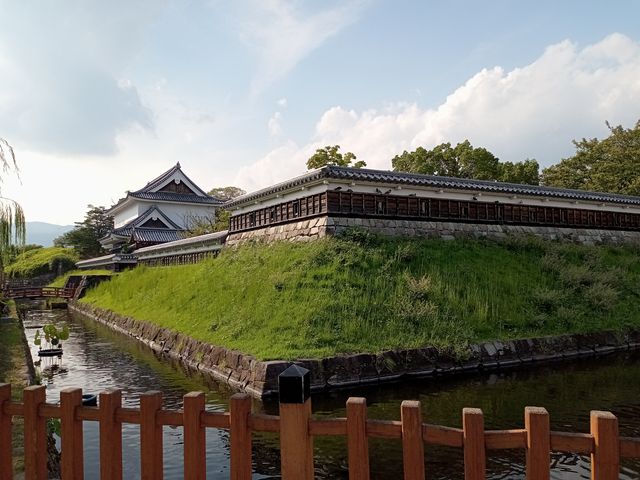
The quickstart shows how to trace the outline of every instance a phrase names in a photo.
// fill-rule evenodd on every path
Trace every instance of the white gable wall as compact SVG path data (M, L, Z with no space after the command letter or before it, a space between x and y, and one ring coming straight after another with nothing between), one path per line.
M117 212L114 216L114 227L118 228L123 226L130 221L138 217L140 213L141 213L145 210L141 208L140 202L136 202L134 201L121 210Z
M191 189L194 193L198 193L199 189L196 185L192 182L180 171L176 171L167 179L159 185L151 190L153 192L158 192L167 185L174 182L179 181L176 183L183 183Z
M182 228L186 228L189 227L188 220L194 217L214 217L215 215L216 207L211 205L194 205L174 204L158 202L155 204L165 215ZM146 204L146 208L147 208L154 203L150 202Z

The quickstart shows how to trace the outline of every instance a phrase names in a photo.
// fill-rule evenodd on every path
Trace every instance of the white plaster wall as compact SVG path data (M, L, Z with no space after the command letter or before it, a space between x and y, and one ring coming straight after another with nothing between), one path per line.
M158 202L154 204L168 217L182 228L187 227L188 219L195 217L210 217L215 216L216 207L211 205L182 205ZM152 204L149 202L148 206Z
M141 205L137 202L133 202L123 209L117 212L114 216L114 227L118 228L135 218L141 213L140 207Z
M612 203L578 201L548 197L515 195L474 191L470 190L438 189L431 187L404 186L391 183L363 183L331 180L326 183L320 183L303 187L298 187L287 192L272 195L266 198L251 202L232 209L232 216L271 206L284 202L335 189L339 187L344 191L350 189L355 193L372 193L377 194L391 190L388 195L405 196L414 195L419 198L446 199L468 201L473 201L474 195L478 201L491 203L496 202L537 206L560 207L576 209L611 211L626 213L640 213L640 206L624 205Z

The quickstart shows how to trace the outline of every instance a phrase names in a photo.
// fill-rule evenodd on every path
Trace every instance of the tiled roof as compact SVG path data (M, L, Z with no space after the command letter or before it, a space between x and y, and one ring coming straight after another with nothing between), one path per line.
M225 208L245 204L271 195L325 179L343 180L390 185L409 185L448 189L453 189L544 197L635 205L640 205L640 197L599 192L594 192L543 186L537 186L490 181L437 176L378 170L362 169L332 166L327 166L295 178L243 196L232 200L224 204Z
M164 229L142 228L133 228L131 234L132 239L136 242L152 242L161 243L177 241L183 238L183 234L182 231L176 230Z
M119 253L115 254L111 254L99 257L96 257L76 262L76 267L88 266L92 266L111 265L117 263L137 263L137 256L130 254L124 254Z
M173 202L194 203L216 205L222 205L222 201L213 197L169 192L154 192L139 191L135 192L129 192L128 196L141 199Z
M223 243L228 235L228 230L186 238L168 243L163 243L165 244L145 247L135 250L135 253L145 253L159 250L170 249L178 247L185 247L212 242L213 243Z
M195 189L198 196L202 196L207 197L207 193L201 189L181 170L181 166L178 161L173 167L156 178L147 183L143 188L136 191L130 193L134 194L136 193L151 192L154 188L158 187L175 173L179 171L192 185Z
M152 214L155 210L158 214L157 216L162 218L169 226L175 229L181 229L181 227L170 219L165 213L160 210L157 206L153 205L146 210L141 214L121 227L119 228L134 227L138 227L150 219L148 218L152 218Z

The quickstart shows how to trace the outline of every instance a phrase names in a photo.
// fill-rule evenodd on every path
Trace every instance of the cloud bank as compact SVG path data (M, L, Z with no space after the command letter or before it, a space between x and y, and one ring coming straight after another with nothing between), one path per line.
M147 0L136 2L75 2L61 7L57 1L47 0L34 4L27 2L0 1L0 10L5 18L0 34L0 132L14 143L35 151L76 155L81 154L106 155L116 152L116 138L118 134L132 127L152 128L152 114L142 103L137 90L126 78L126 69L140 47L144 31L162 9L164 2Z
M500 67L483 69L454 91L436 108L426 108L414 103L394 103L383 108L357 111L341 106L331 107L319 117L313 137L304 145L285 138L280 145L252 164L242 168L235 182L250 191L304 172L306 159L318 148L331 144L340 144L343 151L352 151L372 168L391 169L391 157L405 150L412 150L419 146L430 148L442 142L458 142L468 138L474 145L486 147L503 160L517 161L534 157L543 165L550 165L573 153L572 139L606 135L605 121L631 126L638 120L640 109L640 44L621 34L612 34L597 43L581 48L568 40L549 46L540 57L528 65L507 72Z

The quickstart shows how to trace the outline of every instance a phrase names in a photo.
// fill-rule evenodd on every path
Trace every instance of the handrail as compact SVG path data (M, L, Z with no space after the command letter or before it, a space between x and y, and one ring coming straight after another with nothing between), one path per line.
M43 297L68 298L72 298L75 292L75 288L55 287L8 287L3 290L3 296L6 298L16 299L21 298L39 298Z
M82 423L86 421L98 422L100 426L100 465L106 478L121 478L122 470L121 424L139 424L142 478L162 478L162 426L184 426L185 478L205 479L205 429L210 428L230 430L230 459L231 479L251 479L252 432L274 432L280 434L282 476L284 480L310 480L313 476L313 436L346 436L351 478L369 478L368 442L370 438L397 439L402 441L405 479L424 478L424 444L461 448L464 452L464 478L468 480L485 479L486 451L506 449L525 450L527 478L549 479L550 452L559 451L591 456L593 480L617 480L621 458L640 458L640 438L619 437L617 417L608 412L591 411L591 429L589 433L559 432L549 430L549 413L543 408L525 407L524 428L505 430L485 430L483 412L478 409L464 409L462 413L462 429L424 423L419 401L403 401L399 421L368 419L366 399L352 397L347 401L346 418L314 418L311 414L311 399L287 404L281 399L279 416L252 413L250 396L236 393L231 399L229 412L209 412L204 410L204 393L195 391L184 396L184 409L163 409L161 392L149 392L141 396L140 408L121 407L121 390L114 389L99 393L99 407L82 407L82 390L74 388L61 391L59 404L46 403L45 386L26 387L21 403L11 399L11 384L0 384L0 480L12 479L12 458L11 433L13 417L23 417L25 427L25 479L46 479L46 418L61 419L62 459L62 479L82 478L83 452Z

